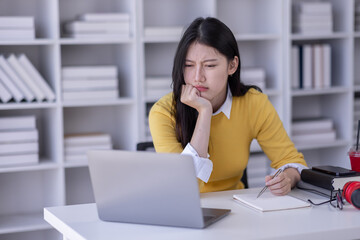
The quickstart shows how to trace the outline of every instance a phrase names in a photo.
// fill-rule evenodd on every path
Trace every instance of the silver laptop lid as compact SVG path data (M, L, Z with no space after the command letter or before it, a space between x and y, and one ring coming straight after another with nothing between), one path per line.
M98 210L99 218L106 221L113 221L185 227L203 228L204 224L197 181L194 168L192 157L187 155L146 152L134 152L115 150L95 150L88 152L89 168L96 202Z

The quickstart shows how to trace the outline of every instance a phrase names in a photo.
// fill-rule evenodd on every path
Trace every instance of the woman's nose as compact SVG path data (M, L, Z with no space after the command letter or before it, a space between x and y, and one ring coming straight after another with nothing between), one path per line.
M201 82L205 80L204 75L203 69L202 67L198 67L196 68L195 77L195 81L197 82Z

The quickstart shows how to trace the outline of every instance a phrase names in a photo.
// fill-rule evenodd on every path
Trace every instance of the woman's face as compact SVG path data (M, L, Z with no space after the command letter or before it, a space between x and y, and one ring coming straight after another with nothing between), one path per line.
M185 83L194 87L200 92L200 96L210 101L214 111L217 111L224 102L226 98L227 84L228 75L234 74L238 66L238 58L236 57L231 61L229 62L226 57L215 49L206 45L195 42L190 45L187 53L185 61L184 77Z

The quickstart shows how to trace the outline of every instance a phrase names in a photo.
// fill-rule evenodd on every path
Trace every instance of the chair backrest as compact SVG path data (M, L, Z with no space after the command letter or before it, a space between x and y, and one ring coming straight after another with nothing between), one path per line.
M136 150L139 151L155 151L154 145L153 142L149 141L147 142L139 142L136 146ZM243 174L243 175L241 179L245 187L246 190L248 187L247 172L246 167Z

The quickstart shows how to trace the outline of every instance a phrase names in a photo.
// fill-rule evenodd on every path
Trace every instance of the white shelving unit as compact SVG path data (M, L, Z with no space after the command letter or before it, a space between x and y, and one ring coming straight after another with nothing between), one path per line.
M292 119L296 117L310 117L323 116L333 118L338 139L334 142L297 146L304 155L310 166L320 164L332 164L350 167L346 154L349 146L353 143L354 121L359 114L354 114L354 94L360 92L360 39L360 33L354 31L354 19L355 3L360 4L360 0L327 0L333 4L334 24L334 33L323 35L299 35L291 32L291 5L300 0L116 0L25 0L1 0L0 5L0 16L35 16L36 39L31 41L0 41L0 54L25 53L56 93L56 101L52 103L0 103L0 117L5 116L36 115L39 133L40 161L38 165L4 167L0 168L0 239L53 239L61 237L43 220L42 211L44 207L68 204L86 203L94 201L86 162L64 162L63 135L70 133L105 132L111 134L114 149L134 150L137 142L149 140L146 127L147 111L158 98L145 96L145 80L150 77L171 77L173 58L180 36L175 35L145 36L145 29L155 27L185 27L196 17L214 16L226 23L234 32L239 47L242 67L260 67L266 70L266 93L278 112L286 129L290 133ZM119 98L111 101L62 101L61 67L70 65L114 65L118 67ZM332 88L319 90L292 90L290 84L290 50L292 45L304 43L329 43L332 48ZM77 39L67 38L62 31L64 22L73 20L80 14L92 12L101 13L111 12L130 13L130 36L119 39ZM248 178L255 183L265 176L256 174ZM263 152L255 151L252 158L261 159ZM268 173L270 168L266 166Z

